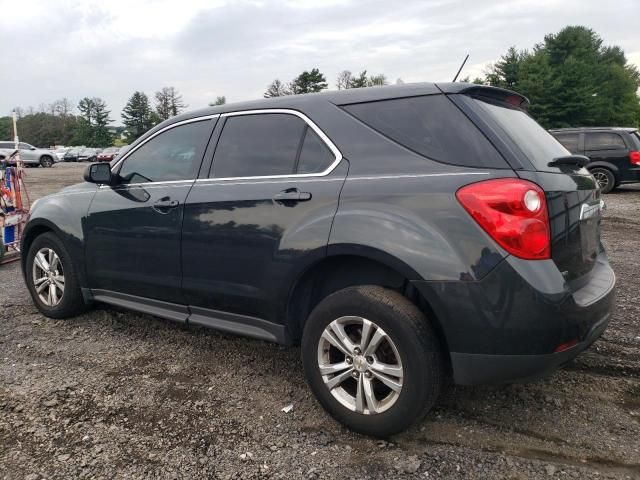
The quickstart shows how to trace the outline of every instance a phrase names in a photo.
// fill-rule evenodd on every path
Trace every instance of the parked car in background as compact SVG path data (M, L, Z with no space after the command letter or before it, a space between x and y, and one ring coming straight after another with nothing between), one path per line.
M74 147L72 148L71 148L64 154L63 159L64 162L77 162L79 157L80 152L83 148Z
M355 431L386 437L421 419L436 402L446 376L463 385L516 381L543 375L571 361L601 336L609 321L615 299L615 276L600 240L601 198L596 180L583 165L584 158L573 156L527 114L527 99L507 90L462 83L423 83L298 95L215 107L175 116L148 131L112 164L94 163L85 170L84 182L38 200L22 235L22 272L34 303L45 316L63 319L80 313L93 302L104 302L190 324L196 324L287 345L301 343L302 364L311 389L328 412Z
M597 180L602 192L607 193L624 183L635 183L640 182L640 134L636 128L601 127L586 127L582 128L567 128L550 130L551 134L568 150L572 153L588 157L590 161L587 168Z
M37 148L29 144L20 141L19 146L19 152L21 160L24 162L25 166L36 166L40 165L47 168L52 166L55 162L56 155L51 150ZM0 160L6 160L10 164L14 162L9 158L15 150L15 146L14 142L8 141L2 141L0 144Z
M120 146L118 151L114 156L114 157L112 160L112 161L118 158L123 155L130 149L130 145L122 145L124 146Z
M57 160L55 161L60 162L64 161L64 155L71 149L67 147L59 147L55 149L54 148L53 152Z
M101 151L101 149L91 148L85 148L81 150L80 151L78 155L78 161L84 161L93 162L97 161L97 156Z
M100 152L97 156L97 161L104 162L109 162L113 160L118 153L119 149L118 147L109 147Z

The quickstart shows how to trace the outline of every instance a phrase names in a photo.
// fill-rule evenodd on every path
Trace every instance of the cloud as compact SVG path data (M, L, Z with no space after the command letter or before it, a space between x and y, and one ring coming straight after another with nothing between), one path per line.
M635 25L640 10L634 1L621 2L615 9L600 1L560 0L475 1L469 0L405 0L401 2L344 0L247 1L243 0L47 0L0 0L4 20L0 35L4 68L0 81L0 116L15 106L36 106L65 96L76 102L85 95L105 98L118 124L122 107L135 89L150 94L164 86L176 86L192 109L204 106L218 95L225 95L230 102L260 97L274 77L287 81L303 70L319 66L332 88L337 74L344 69L386 74L392 81L401 76L405 81L450 81L466 53L471 57L462 75L476 76L510 47L531 48L548 33L556 32L568 24L584 24L596 30L607 44L619 45L627 51L629 60L639 63L640 34Z

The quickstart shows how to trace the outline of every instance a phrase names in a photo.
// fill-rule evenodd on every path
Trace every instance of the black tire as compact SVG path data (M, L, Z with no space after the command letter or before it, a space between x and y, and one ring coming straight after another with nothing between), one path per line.
M44 168L48 168L52 167L53 163L54 163L53 158L47 155L45 155L40 158L40 165Z
M424 417L437 401L443 382L444 372L441 347L435 332L426 316L412 303L399 293L377 286L357 286L343 289L328 296L315 307L308 319L304 329L301 348L305 374L311 389L327 412L337 420L356 432L377 437L385 437L404 430ZM325 384L319 365L320 351L328 352L320 347L323 332L334 320L351 316L367 319L383 330L392 341L400 357L403 373L401 389L394 403L381 413L367 414L358 412L342 404ZM347 389L348 385L341 383L340 390ZM348 378L344 382L353 381ZM351 361L356 365L355 358Z
M32 243L27 254L25 273L27 287L38 310L47 317L59 319L73 317L83 312L87 307L83 300L76 272L68 252L61 240L53 232L48 232L38 236ZM64 291L58 304L54 306L47 306L39 297L34 284L33 269L34 260L37 253L44 248L52 249L58 256L61 264L64 281Z
M616 184L617 182L614 173L610 170L606 168L602 168L598 167L590 170L591 174L595 177L600 187L602 193L606 194L610 192L617 186Z

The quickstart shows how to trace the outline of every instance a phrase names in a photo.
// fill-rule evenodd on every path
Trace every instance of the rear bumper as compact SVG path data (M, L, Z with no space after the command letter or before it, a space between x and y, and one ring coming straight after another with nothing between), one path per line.
M466 385L511 382L541 376L556 369L574 358L601 336L608 323L614 307L615 293L615 276L603 252L587 280L579 289L572 291L552 261L526 261L508 257L479 282L413 282L415 286L429 302L435 313L449 352L455 383ZM561 344L578 341L576 345L558 353L553 353Z
M570 362L600 337L609 323L610 314L607 314L602 320L593 326L586 339L569 349L558 353L531 355L500 355L451 353L451 360L455 383L462 385L470 385L520 382L537 379L550 373Z

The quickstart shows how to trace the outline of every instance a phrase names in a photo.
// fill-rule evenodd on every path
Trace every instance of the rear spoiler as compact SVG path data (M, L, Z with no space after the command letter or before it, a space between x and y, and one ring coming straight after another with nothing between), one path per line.
M454 83L441 83L437 84L438 88L444 93L452 93L463 94L478 98L496 102L506 103L515 107L527 110L530 103L527 97L513 91L496 87L473 84L467 83L458 82Z

